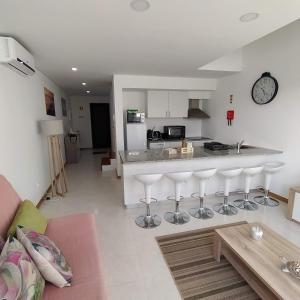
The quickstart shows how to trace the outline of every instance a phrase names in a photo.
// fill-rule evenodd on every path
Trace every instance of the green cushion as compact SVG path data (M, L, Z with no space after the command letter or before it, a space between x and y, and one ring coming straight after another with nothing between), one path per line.
M40 212L32 202L28 200L24 200L20 205L14 218L8 231L7 236L15 236L16 232L16 227L19 225L37 232L43 234L45 233L47 225L47 220Z

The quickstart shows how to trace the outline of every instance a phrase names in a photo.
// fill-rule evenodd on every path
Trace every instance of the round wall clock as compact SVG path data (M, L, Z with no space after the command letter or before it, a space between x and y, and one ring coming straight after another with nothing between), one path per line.
M252 98L254 102L260 105L266 104L271 102L276 96L278 91L278 84L277 80L273 77L271 75L268 71L262 74L262 75L254 84L252 88Z

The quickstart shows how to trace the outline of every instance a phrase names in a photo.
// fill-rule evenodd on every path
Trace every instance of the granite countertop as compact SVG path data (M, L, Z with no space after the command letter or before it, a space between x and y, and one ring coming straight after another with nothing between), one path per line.
M225 150L215 151L210 150L203 147L194 147L194 152L189 154L183 154L179 153L175 154L170 154L162 149L151 149L139 151L120 151L119 153L121 160L123 164L130 163L141 163L166 161L181 160L186 160L207 158L228 157L254 156L261 155L268 155L281 154L282 151L275 150L258 147L248 146L243 146L238 155L236 149Z

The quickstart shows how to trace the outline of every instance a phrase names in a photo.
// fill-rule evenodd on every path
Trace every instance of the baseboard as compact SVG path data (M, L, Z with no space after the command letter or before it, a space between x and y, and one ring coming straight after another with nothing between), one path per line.
M269 195L270 197L283 202L288 203L288 198L282 196L275 193L269 191ZM262 192L263 192L263 189L258 189Z
M287 203L288 203L288 198L282 196L272 192L269 192L269 196L272 196L270 197L280 201Z

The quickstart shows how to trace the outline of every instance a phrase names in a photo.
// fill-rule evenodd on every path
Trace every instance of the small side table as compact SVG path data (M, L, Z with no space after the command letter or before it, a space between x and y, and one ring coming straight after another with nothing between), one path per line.
M288 209L288 219L292 221L296 222L300 224L300 187L293 187L289 190Z

